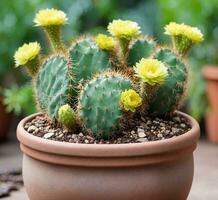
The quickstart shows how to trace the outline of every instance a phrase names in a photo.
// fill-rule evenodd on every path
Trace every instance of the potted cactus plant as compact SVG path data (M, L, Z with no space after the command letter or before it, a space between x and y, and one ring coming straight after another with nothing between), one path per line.
M23 174L25 187L28 195L31 200L63 199L68 200L74 199L83 200L119 200L138 199L167 200L172 199L185 200L191 187L193 176L193 155L199 135L199 126L193 118L177 110L185 93L188 76L188 70L183 59L193 44L201 41L203 37L199 29L181 24L171 23L165 27L166 33L171 35L173 40L173 48L158 46L155 41L142 34L139 26L136 22L125 20L114 20L108 26L108 30L111 36L100 34L96 36L81 36L74 39L70 45L64 46L61 37L61 26L67 22L66 14L60 10L46 9L38 12L34 21L37 26L41 26L47 35L51 45L52 52L47 58L41 59L40 46L37 42L26 44L19 48L15 54L16 66L24 66L32 77L36 101L40 112L25 118L19 124L17 130L17 136L21 144L21 149L24 153L23 162Z

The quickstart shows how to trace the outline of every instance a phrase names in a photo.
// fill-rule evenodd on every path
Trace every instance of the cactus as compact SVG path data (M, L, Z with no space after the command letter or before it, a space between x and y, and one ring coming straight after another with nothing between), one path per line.
M146 58L150 56L155 50L156 45L155 41L142 36L132 41L129 48L128 64L131 66L133 66L142 58Z
M35 89L35 95L40 108L54 123L58 122L67 128L71 130L77 126L79 129L84 128L84 134L88 131L97 137L101 137L107 139L120 128L125 115L127 121L134 116L147 115L165 117L173 112L178 106L185 93L188 71L180 56L185 56L190 46L203 40L203 34L195 27L190 27L183 24L171 23L165 27L166 33L171 36L174 43L174 49L181 54L178 56L169 48L157 48L156 42L141 34L140 26L135 22L127 20L115 20L108 25L108 31L111 36L101 34L94 38L90 37L81 37L73 40L73 44L68 48L61 41L62 36L61 33L62 26L67 23L68 19L65 13L59 10L53 9L45 9L38 12L34 20L36 26L41 26L49 38L52 48L56 53L50 56L44 61L40 61L40 46L37 42L26 44L19 48L14 55L16 66L25 66L33 78L33 82ZM182 36L183 40L177 40Z
M79 106L78 111L79 115L83 122L85 128L90 129L95 136L100 135L104 138L108 138L110 133L114 130L119 127L119 120L121 117L120 96L122 91L132 88L132 84L129 79L117 73L111 72L107 74L102 74L97 77L93 79L85 85L80 94L79 99Z
M149 112L151 115L160 116L166 116L166 115L171 113L177 108L181 101L185 91L188 73L187 69L185 65L182 60L178 57L176 55L171 49L167 48L163 48L159 50L155 56L155 58L161 61L168 66L168 76L166 79L165 83L158 88L153 95L149 107Z
M39 107L48 114L49 117L53 118L57 118L58 110L60 106L65 104L70 103L70 97L69 97L72 87L71 81L71 77L72 77L70 68L67 61L65 57L60 55L53 55L44 61L42 65L37 74L35 82L36 93L38 101Z
M87 38L82 38L73 43L69 50L71 65L72 63L72 74L73 72L75 78L74 80L74 84L75 88L77 88L79 84L79 82L84 81L92 77L95 73L106 70L107 69L112 67L111 65L109 53L100 49L93 40L94 39L90 38L85 37Z
M71 108L69 104L64 104L66 105L61 106L58 111L58 121L67 128L70 129L74 127L76 120L76 114L72 108Z

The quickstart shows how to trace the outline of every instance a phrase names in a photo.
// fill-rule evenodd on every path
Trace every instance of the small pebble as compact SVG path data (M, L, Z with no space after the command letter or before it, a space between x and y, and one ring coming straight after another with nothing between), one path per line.
M144 129L140 128L138 128L137 131L138 133L143 132L144 134Z
M152 123L149 119L146 124L148 125L152 124Z
M147 135L143 132L139 132L138 135L140 138L143 138Z
M140 138L136 140L138 141L136 142L145 142L149 140L146 138Z
M178 132L178 128L174 128L173 126L172 131L173 133L177 133Z
M165 126L165 123L161 122L160 125L160 126L164 127L162 126Z
M53 132L50 132L46 134L42 137L46 139L53 137L52 136L55 134Z
M158 136L156 137L163 138L163 134L160 133L156 135Z
M177 122L181 122L180 118L178 117L174 117L174 120Z
M36 130L39 129L35 126L31 125L28 129L27 131L30 133L32 133Z
M180 127L185 128L186 128L186 124L182 123L181 122Z
M83 137L83 133L79 133L79 136L82 137Z
M57 136L58 138L62 138L64 134L63 133Z
M85 139L86 140L84 141L87 145L89 142L89 140Z
M144 117L141 117L141 119L143 122L147 122L146 121Z
M71 138L74 139L78 136L76 134L72 134Z

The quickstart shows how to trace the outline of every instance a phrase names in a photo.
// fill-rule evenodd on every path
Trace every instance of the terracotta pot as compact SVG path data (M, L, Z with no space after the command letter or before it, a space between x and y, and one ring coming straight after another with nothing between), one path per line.
M210 140L215 143L218 143L218 66L216 66L206 65L203 69L203 74L207 82L207 93L208 99L210 106L209 110L206 115L206 131Z
M10 127L12 116L12 114L7 113L6 114L5 107L2 103L2 98L0 95L0 141L4 141L6 138Z
M30 200L105 200L185 200L189 193L192 184L193 174L193 155L199 136L199 127L197 122L189 116L183 113L179 113L188 119L192 125L192 129L183 135L173 138L159 141L130 144L77 144L53 141L40 138L32 135L26 132L23 127L25 123L33 118L38 114L33 115L22 120L19 124L17 130L17 136L21 144L21 149L24 153L23 162L23 175L25 187Z

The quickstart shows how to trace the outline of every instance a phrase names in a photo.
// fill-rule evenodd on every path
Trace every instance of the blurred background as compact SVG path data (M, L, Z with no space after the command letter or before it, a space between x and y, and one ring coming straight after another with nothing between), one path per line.
M202 129L202 133L204 133L204 120L209 107L207 99L205 81L202 75L202 68L206 65L210 64L215 66L218 65L218 0L193 0L189 1L181 0L86 0L64 0L60 1L56 0L1 0L0 3L0 140L5 138L6 129L10 127L10 133L15 135L16 124L19 119L36 111L32 96L32 92L30 80L22 69L14 67L13 55L17 48L25 42L39 41L43 48L44 53L47 54L48 46L42 31L38 28L34 27L33 20L35 13L42 8L49 8L53 7L65 11L69 19L69 24L66 25L63 30L64 39L66 43L70 41L72 37L82 33L90 33L95 34L101 32L105 32L107 24L114 19L128 19L138 22L142 29L142 32L152 36L162 44L170 42L168 37L163 34L165 24L173 21L199 27L199 29L203 32L205 40L200 45L196 45L191 52L187 62L191 70L191 76L188 91L187 100L183 109L199 121Z

